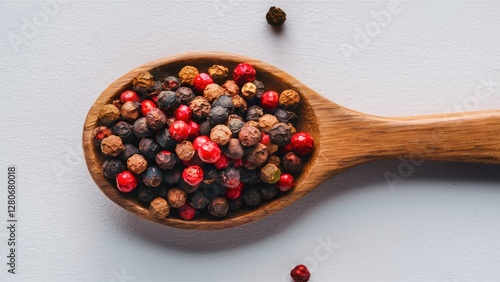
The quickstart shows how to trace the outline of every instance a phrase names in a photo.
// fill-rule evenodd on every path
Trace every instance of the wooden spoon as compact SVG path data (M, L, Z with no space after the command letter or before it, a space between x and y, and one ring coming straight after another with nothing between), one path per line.
M197 52L177 55L153 61L130 71L110 85L98 98L91 108L86 118L83 133L83 148L88 168L92 177L104 194L121 207L148 220L177 228L206 230L229 228L258 220L282 209L301 198L332 176L353 166L378 160L393 159L400 157L442 161L500 163L500 111L489 111L397 118L368 115L342 107L324 98L282 70L263 62L240 55L218 52ZM99 150L93 144L91 136L93 129L99 125L98 113L102 106L118 98L120 93L131 88L132 78L145 71L149 71L154 75L176 74L184 65L192 65L205 72L214 64L220 64L232 69L240 62L250 62L256 70L258 79L262 81L267 88L279 92L286 89L295 89L301 96L301 105L297 112L300 119L297 129L311 134L315 140L315 147L296 182L296 186L290 191L253 209L244 209L231 212L225 217L220 219L212 217L198 218L188 221L171 217L160 220L151 217L147 206L138 202L135 197L119 192L111 181L105 178L101 170L104 159Z

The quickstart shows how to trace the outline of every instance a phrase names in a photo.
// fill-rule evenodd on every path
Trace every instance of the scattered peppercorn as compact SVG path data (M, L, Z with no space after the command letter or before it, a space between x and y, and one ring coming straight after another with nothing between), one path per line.
M209 113L209 115L208 117L211 125L224 124L227 120L229 115L227 109L220 106L214 106L216 107L212 107Z
M176 99L179 104L181 104L188 105L195 97L195 95L192 89L191 88L182 86L177 89L175 93L176 93Z
M245 166L249 169L254 169L259 167L264 164L267 160L268 156L268 152L267 148L264 144L260 143L259 143L255 146L250 148L247 153L246 158L248 162L249 163Z
M209 200L204 193L199 191L196 191L190 195L188 199L188 204L197 209L202 209L206 207L209 203Z
M157 197L158 197L158 192L156 188L140 185L137 189L137 196L139 200L143 202L148 204L152 201Z
M166 217L170 212L170 208L167 201L164 199L160 197L158 197L151 201L150 205L149 210L151 213L152 217L156 218L157 219L162 219Z
M220 96L224 94L225 93L225 89L219 85L215 83L213 83L206 86L203 92L203 97L207 99L207 101L211 103Z
M159 146L165 149L173 149L177 143L174 139L170 134L169 129L165 128L163 128L158 131L156 135L156 141Z
M279 122L275 116L270 114L265 114L258 120L259 124L259 128L265 133L269 133L270 129L276 124Z
M123 161L125 162L129 159L128 158L135 154L139 154L140 153L138 149L135 145L127 143L128 144L124 144L124 150L119 154L119 158Z
M207 117L211 108L210 104L206 98L201 96L198 96L189 103L189 107L192 111L193 119L197 120L201 120Z
M164 79L163 86L164 90L169 91L175 91L181 84L181 83L180 79L174 76L168 76Z
M305 282L309 281L310 277L311 276L309 271L305 265L299 264L301 265L297 265L294 269L291 270L290 274L294 282Z
M288 111L278 108L275 113L275 117L277 118L279 122L283 123L287 123L294 124L297 122L297 117L294 112Z
M260 190L262 194L262 196L265 200L269 200L273 198L278 192L279 191L275 185L264 183L263 182L260 186Z
M126 143L130 143L134 141L136 137L133 131L133 125L127 122L123 121L119 121L114 125L112 130L114 135L115 135L119 136L122 140L122 141Z
M146 94L145 93L154 85L154 78L152 74L148 72L144 72L133 78L132 81L133 87L135 91Z
M261 99L261 98L263 94L266 90L265 91L265 86L263 82L258 80L254 80L253 83L256 87L256 95L257 99Z
M132 122L139 118L141 113L140 111L141 105L139 102L130 101L126 101L122 106L120 110L120 113L122 117L128 121Z
M173 169L167 170L165 171L163 180L164 180L165 183L170 185L174 185L178 183L182 177L182 171L179 169L174 167Z
M128 193L134 190L137 186L138 182L137 183L137 178L129 171L123 171L116 176L116 181L117 189L122 192L127 193Z
M214 142L221 146L222 146L226 145L231 138L232 134L232 132L227 126L220 124L219 124L212 128L210 135L210 139Z
M289 90L284 90L279 96L279 105L286 109L295 109L298 105L300 101L300 97L298 93L294 90L288 89Z
M172 91L162 91L158 96L158 107L163 110L169 112L171 112L180 105L176 97L176 92Z
M281 9L277 7L273 6L272 6L266 14L266 19L268 23L269 24L273 26L280 26L285 22L286 18L286 13Z
M229 114L232 114L234 111L235 106L231 97L232 96L225 95L221 95L212 103L212 107L216 107L219 106L225 108Z
M165 170L169 170L173 168L177 163L177 158L175 154L171 152L166 150L163 150L157 153L155 160L157 164L161 169Z
M154 135L154 130L150 129L147 125L147 122L146 117L143 117L138 119L134 122L133 129L132 129L137 138L141 138L148 137Z

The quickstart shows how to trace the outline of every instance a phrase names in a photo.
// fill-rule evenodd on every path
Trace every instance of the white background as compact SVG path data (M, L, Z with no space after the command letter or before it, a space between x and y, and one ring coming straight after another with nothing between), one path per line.
M279 213L255 223L227 230L204 232L180 230L153 224L124 211L105 197L92 181L84 162L81 146L81 133L87 111L106 86L131 69L158 58L188 51L219 50L247 55L279 67L319 93L343 106L371 114L391 116L417 115L500 108L500 2L434 2L222 1L0 1L0 120L0 238L0 280L39 281L291 281L287 273L297 264L304 263L310 267L313 281L498 281L500 277L500 165L438 163L427 161L418 166L404 167L401 160L378 162L354 168L331 179L300 201ZM16 164L18 173L17 275L7 274L7 210L7 168ZM271 5L280 6L287 14L287 21L279 33L266 23L265 14ZM389 172L401 176L400 181L390 185L383 176Z

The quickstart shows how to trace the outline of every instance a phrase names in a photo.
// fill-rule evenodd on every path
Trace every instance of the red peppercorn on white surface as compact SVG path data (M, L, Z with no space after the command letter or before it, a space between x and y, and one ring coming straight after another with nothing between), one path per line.
M343 106L370 114L392 116L435 114L500 108L500 2L338 1L79 1L57 0L24 1L0 0L0 184L0 281L291 281L290 272L296 265L305 264L311 273L310 281L500 281L500 165L435 163L417 157L374 163L354 168L332 178L306 197L282 211L255 223L220 231L201 231L179 230L154 224L126 212L105 197L92 180L85 165L81 145L82 128L87 112L100 93L113 81L133 68L160 57L191 51L217 50L242 54L267 62L287 72L325 97ZM10 222L8 207L8 168L15 166L15 222ZM287 21L278 29L268 24L265 17L270 6L280 7L287 15ZM182 217L189 218L195 215L188 206L182 208Z

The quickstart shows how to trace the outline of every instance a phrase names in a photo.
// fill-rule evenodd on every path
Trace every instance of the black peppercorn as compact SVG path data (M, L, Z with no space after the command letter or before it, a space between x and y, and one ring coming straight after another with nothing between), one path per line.
M224 124L227 120L229 115L227 109L224 108L220 106L214 106L216 107L212 107L209 113L209 120L211 125L214 126L218 124Z
M221 95L212 103L212 107L215 107L220 106L226 109L229 114L232 114L234 111L235 106L231 97L232 96L226 95Z
M174 91L177 90L181 83L180 79L174 76L167 76L164 80L163 84L163 88L168 91L170 90Z
M162 129L161 129L157 132L155 140L159 146L165 149L169 149L170 150L174 148L177 142L172 138L168 129L169 128L164 128Z
M226 198L221 196L217 197L216 197L211 200L208 206L208 211L214 216L218 217L222 217L226 215L229 209L229 204Z
M147 114L146 116L147 126L152 129L154 130L158 130L164 127L167 121L167 118L165 114L161 109L157 108L152 108Z
M200 125L199 131L201 136L202 135L209 136L211 131L212 127L209 120L203 121Z
M229 209L231 210L235 210L240 208L243 204L242 198L240 197L237 198L233 200L231 200L227 203L229 204Z
M119 121L114 125L112 130L114 135L116 135L120 137L124 143L132 143L135 139L136 137L133 131L133 125L127 122L123 121Z
M142 138L139 144L139 150L144 157L148 159L155 160L156 154L157 154L159 150L159 146L151 139L147 138Z
M261 181L260 178L258 171L254 169L244 169L240 171L240 181L247 184L253 184L257 183Z
M161 81L155 81L153 85L147 93L147 96L158 95L163 91L165 90Z
M203 192L208 199L212 199L220 195L224 195L226 188L222 186L215 182L213 182L207 185L203 188Z
M289 123L293 125L295 125L298 119L295 113L294 112L283 110L285 109L278 108L274 114L280 123Z
M285 146L290 143L290 142L292 135L290 128L287 124L283 123L276 123L269 131L269 135L271 142L281 147Z
M118 174L125 170L125 167L121 161L117 158L109 158L104 161L102 168L102 171L105 177L114 179Z
M187 87L179 87L176 91L176 99L179 104L189 105L189 104L195 97L195 95L192 89Z
M155 187L159 186L163 178L162 172L160 168L156 166L149 166L146 171L142 173L142 177L143 181L146 186Z
M167 112L171 112L180 105L176 97L176 93L173 91L162 91L158 96L158 101L157 99L158 107L161 109L166 111Z
M194 208L198 209L202 209L206 207L209 203L209 200L204 193L199 191L196 191L190 195L188 199L188 203Z
M266 19L268 23L269 24L273 26L280 26L285 22L286 18L286 13L282 10L279 8L272 6L266 14Z
M227 168L220 172L219 179L217 179L218 183L223 186L229 188L234 188L240 184L240 170L234 167L227 167Z
M143 117L138 119L134 122L133 129L132 129L137 138L141 138L148 137L154 135L154 130L150 129L147 125L147 122L146 117Z
M278 190L275 185L272 184L262 183L259 186L263 197L265 200L269 200L271 199L277 194Z
M248 106L247 112L245 118L246 121L251 121L249 120L258 121L264 114L263 110L261 107L257 106L250 106L249 108Z
M140 201L145 203L148 204L157 197L158 197L158 193L157 189L153 187L149 187L144 185L142 185L137 188L138 192L137 191L137 196Z
M132 144L126 143L128 144L124 144L124 149L120 154L119 156L121 160L126 162L129 157L135 154L139 154L140 153L137 147Z
M232 132L233 136L237 136L241 129L245 124L245 122L239 119L230 119L227 125L231 132Z
M158 166L162 169L167 170L171 169L177 164L178 160L178 159L175 154L169 151L163 150L165 151L160 151L156 156L155 160Z
M195 191L199 188L199 184L194 186L189 184L185 182L183 178L182 177L178 179L178 188L182 190L187 194L193 193Z
M259 187L257 186L249 186L244 189L242 195L242 199L245 204L251 206L255 206L262 202L262 194Z
M167 170L164 173L164 177L163 179L166 184L171 185L178 183L181 178L182 174L182 170L181 170L178 168L174 167L173 169Z
M264 83L258 80L254 80L253 83L256 87L256 97L259 99L261 99L263 93L265 93L265 87Z
M297 173L301 170L303 165L302 160L298 155L293 152L288 152L288 153L284 155L282 159L281 164L282 167L285 172L293 174Z

